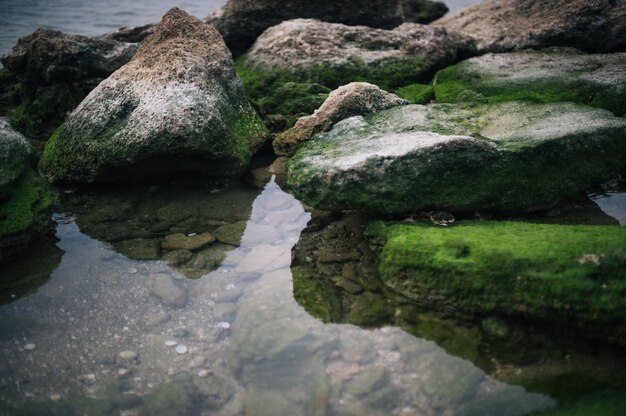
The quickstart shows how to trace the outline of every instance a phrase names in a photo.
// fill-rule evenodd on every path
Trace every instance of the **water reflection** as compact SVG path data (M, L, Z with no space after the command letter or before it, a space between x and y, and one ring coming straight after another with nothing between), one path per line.
M13 323L14 330L0 340L0 414L178 414L267 415L296 414L433 414L498 414L505 403L513 416L552 406L552 399L495 381L472 363L449 354L432 342L412 336L397 328L363 330L356 326L325 324L309 315L294 299L290 268L292 248L310 217L300 204L271 181L253 202L239 246L229 251L218 268L191 281L164 260L134 260L115 250L107 240L109 230L116 241L127 241L129 236L140 238L161 238L174 230L171 222L158 233L152 231L140 237L122 230L125 219L129 230L138 230L155 219L144 205L162 207L160 190L153 191L151 199L113 198L107 205L112 214L103 215L88 200L72 205L77 214L58 218L58 247L66 253L48 282L35 293L0 308L0 321ZM206 220L218 218L214 212L203 212L198 206L199 218ZM135 211L147 214L134 221L129 222L126 212ZM200 221L182 214L176 221L177 225ZM101 221L84 221L95 217L106 219ZM124 199L132 208L123 208Z
M588 192L588 196L606 213L619 221L619 224L623 226L626 225L626 182L619 180L614 180Z

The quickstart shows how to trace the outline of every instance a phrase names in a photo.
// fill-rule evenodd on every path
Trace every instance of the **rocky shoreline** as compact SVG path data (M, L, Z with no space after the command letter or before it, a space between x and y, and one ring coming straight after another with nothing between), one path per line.
M194 177L239 177L250 170L252 156L271 147L286 167L287 189L315 210L364 212L372 221L368 229L382 283L415 301L453 308L471 315L516 316L535 321L599 329L592 336L625 345L626 228L617 226L572 225L570 229L548 224L536 227L525 222L480 221L495 215L502 219L548 209L626 171L626 7L620 2L488 0L440 19L445 12L439 3L411 0L388 2L336 1L313 6L306 2L231 0L202 21L174 7L160 23L91 38L42 29L21 40L2 60L5 68L0 71L0 109L11 121L0 124L0 261L6 261L47 230L55 196L53 184L92 185L160 181L179 175ZM224 251L236 243L244 229L235 223L221 224L224 236L172 234L149 243L107 236L106 226L97 232L132 258L161 258L184 269L196 261L220 261L222 254L203 249L219 239ZM431 225L398 224L426 212ZM357 290L352 281L341 290ZM212 223L210 233L221 233Z

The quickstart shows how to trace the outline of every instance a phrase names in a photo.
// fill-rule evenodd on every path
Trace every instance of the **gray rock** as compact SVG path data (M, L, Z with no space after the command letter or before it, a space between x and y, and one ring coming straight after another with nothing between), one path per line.
M479 52L502 52L530 48L540 48L552 46L569 46L590 52L609 52L626 50L626 4L622 1L602 0L485 0L437 20L433 24L442 25L449 29L475 38Z
M24 136L16 131L4 120L0 120L0 197L9 192L9 186L15 182L27 169L33 166L37 163L37 154L35 150Z
M299 18L313 18L329 22L341 23L349 25L361 25L390 29L402 23L406 14L407 21L418 21L423 24L448 12L444 5L423 0L346 0L313 2L294 0L278 2L274 0L229 0L222 6L214 11L204 20L208 23L214 25L222 35L235 56L242 54L251 46L256 38L266 29L287 20Z
M435 91L437 102L498 102L516 100L527 100L535 102L546 102L569 101L607 109L620 116L626 114L626 53L598 54L587 54L571 48L552 48L539 51L530 50L497 54L491 53L469 59L438 72L435 81Z
M241 239L246 228L246 221L240 221L235 223L222 226L216 229L213 234L219 241L223 243L232 245L237 246L241 243Z
M245 68L263 73L272 72L295 81L317 82L329 86L350 82L358 79L394 88L415 82L429 72L453 63L461 57L473 54L473 43L468 38L449 32L443 27L406 23L392 30L374 29L363 26L350 26L310 19L297 19L284 22L265 31L257 40L248 53L243 63Z
M175 283L173 278L165 274L153 274L147 278L145 282L151 294L158 298L163 305L175 307L183 307L187 302L187 294L185 290L181 288Z
M447 212L500 211L518 211L536 209L552 205L562 197L574 195L618 173L626 163L626 120L613 116L610 112L568 103L541 105L512 102L497 105L469 106L441 104L428 106L410 105L383 111L368 117L354 117L336 124L332 131L318 135L302 147L288 163L289 185L296 197L317 209L357 209L396 214L411 214L421 210L439 209Z
M189 171L221 176L237 175L247 168L252 153L259 149L266 138L266 130L249 103L240 80L236 75L231 55L216 30L174 7L166 14L153 35L148 38L130 62L118 70L94 89L54 134L45 149L41 167L51 181L82 182L107 182L152 177L175 171Z
M273 144L274 152L280 156L292 156L304 142L308 140L316 134L330 130L334 124L346 118L359 115L366 115L397 106L409 103L393 94L384 91L374 85L366 83L354 82L339 88L332 92L321 107L312 115L303 117L298 120L294 127L278 135Z

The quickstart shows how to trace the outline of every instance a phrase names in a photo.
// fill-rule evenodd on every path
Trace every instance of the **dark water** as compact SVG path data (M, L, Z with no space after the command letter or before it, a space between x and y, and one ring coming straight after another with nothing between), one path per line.
M159 21L165 12L172 7L176 6L199 18L204 18L212 10L225 2L225 0L136 0L132 1L118 0L88 1L84 0L0 0L0 55L9 52L18 38L29 34L39 27L52 28L68 33L93 36L111 32L123 26L130 27L139 26ZM477 2L474 0L453 0L445 2L451 10L455 10L466 5Z

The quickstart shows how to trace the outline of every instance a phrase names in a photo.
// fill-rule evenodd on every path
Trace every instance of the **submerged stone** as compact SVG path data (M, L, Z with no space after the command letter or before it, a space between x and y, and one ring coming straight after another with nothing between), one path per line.
M612 116L610 112L568 103L542 105L513 102L496 105L473 106L441 104L428 106L410 105L383 111L368 117L353 117L336 124L330 132L321 134L305 144L288 163L289 186L295 195L309 205L319 209L356 209L391 214L412 214L422 210L440 210L448 212L499 211L521 211L548 207L563 197L572 196L618 173L626 162L626 120Z
M327 131L336 123L346 118L358 115L366 115L408 103L395 95L382 90L373 84L354 82L341 87L331 92L320 108L311 115L300 118L293 128L277 136L273 143L274 152L280 156L292 156L302 144L318 133Z
M462 57L473 54L473 44L468 38L446 31L443 27L406 23L392 30L376 29L363 26L350 26L310 19L297 19L284 22L265 31L256 41L243 60L243 68L263 74L265 79L278 78L301 82L314 82L333 88L355 81L371 82L383 88L395 88L417 82L429 72L453 63Z
M146 279L145 283L152 295L158 298L163 305L174 307L183 307L187 302L187 292L175 283L174 279L168 275L164 274L153 274Z
M382 241L379 270L383 281L410 298L471 313L511 315L585 328L587 336L599 336L625 343L626 333L621 323L626 315L626 303L623 295L626 290L626 281L623 271L626 266L626 229L616 226L571 226L508 222L464 221L454 226L445 228L422 225L397 225L385 226L381 223L372 223L367 230L373 241ZM489 331L503 334L503 328Z
M208 233L203 233L189 236L182 233L167 235L161 245L161 248L168 250L186 250L193 251L199 249L216 241L215 237Z
M176 8L166 14L153 35L148 38L131 61L98 85L55 133L47 144L42 161L42 169L51 181L78 182L106 182L141 179L173 172L188 171L219 176L240 175L247 167L252 153L259 149L266 138L266 129L248 102L244 89L235 72L231 55L216 30Z
M626 5L623 1L603 0L485 0L437 20L434 24L442 25L448 29L460 32L475 39L480 52L501 52L531 48L540 48L554 46L569 46L592 52L610 52L626 50Z
M540 51L526 51L497 54L488 54L467 60L438 72L435 83L435 91L437 102L474 102L483 100L492 103L520 100L545 103L569 101L607 109L619 116L626 115L626 53L602 54L586 54L573 49L558 49L554 48Z

